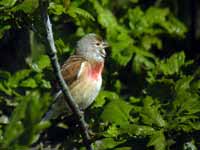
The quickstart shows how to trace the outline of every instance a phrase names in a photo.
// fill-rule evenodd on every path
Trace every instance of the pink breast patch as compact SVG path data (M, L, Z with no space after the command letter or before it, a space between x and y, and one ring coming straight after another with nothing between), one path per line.
M91 69L89 74L90 74L93 79L98 80L101 75L104 65L104 63L102 62L100 63L98 63L92 64Z

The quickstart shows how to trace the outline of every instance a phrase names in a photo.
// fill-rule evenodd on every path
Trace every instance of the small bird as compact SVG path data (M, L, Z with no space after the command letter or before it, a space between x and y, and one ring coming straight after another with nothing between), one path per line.
M63 77L69 87L71 95L81 110L85 109L90 106L97 96L100 90L102 83L102 73L104 66L104 60L106 56L105 48L109 46L108 45L107 42L103 41L101 37L93 33L89 33L80 39L77 43L76 49L75 50L75 54L69 57L63 65L62 64L61 71ZM61 89L55 96L55 102L52 106L51 109L46 115L43 119L45 120L50 119L54 119L65 112L70 112L70 110L65 101Z

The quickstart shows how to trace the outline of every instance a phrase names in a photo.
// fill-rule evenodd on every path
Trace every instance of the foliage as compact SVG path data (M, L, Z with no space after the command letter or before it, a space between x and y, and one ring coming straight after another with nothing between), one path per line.
M199 149L200 143L198 134L200 130L200 95L199 69L196 60L188 56L185 50L180 49L171 44L170 40L183 42L186 37L187 28L174 14L169 8L147 4L138 0L116 1L116 3L106 0L86 0L74 1L66 0L62 1L58 0L52 0L49 7L49 11L53 26L56 45L61 63L72 53L76 41L85 34L90 32L94 32L104 36L110 45L108 52L104 74L103 88L95 102L86 112L87 117L87 121L95 134L93 146L98 150L117 149L115 150L146 149L164 150L167 149ZM18 149L34 147L43 149L47 147L73 149L72 144L80 149L84 147L80 143L80 138L77 130L72 131L65 121L57 121L55 126L64 131L70 130L69 138L62 134L63 139L58 140L49 138L45 139L39 139L42 131L50 125L49 122L42 121L42 117L47 110L51 102L51 91L52 85L49 81L54 79L50 67L50 62L47 55L45 55L40 40L42 32L39 15L39 4L38 0L25 0L21 1L11 0L4 0L0 2L0 10L1 14L0 21L0 39L4 40L6 33L14 29L27 28L35 32L30 40L32 40L30 47L31 52L26 60L28 66L14 73L7 71L0 70L0 115L0 142L2 148L7 148ZM46 141L53 144L45 145ZM180 140L181 135L186 139ZM78 133L72 135L71 132L76 132ZM52 129L49 133L55 133ZM166 39L168 43L166 46Z

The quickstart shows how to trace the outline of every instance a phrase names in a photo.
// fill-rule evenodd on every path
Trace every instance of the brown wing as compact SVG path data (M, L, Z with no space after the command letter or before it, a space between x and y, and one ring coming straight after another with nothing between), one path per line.
M74 56L70 56L68 59L63 65L61 69L61 72L65 81L70 85L72 83L77 79L79 72L81 68L82 63L86 62L86 59L78 55L72 55Z

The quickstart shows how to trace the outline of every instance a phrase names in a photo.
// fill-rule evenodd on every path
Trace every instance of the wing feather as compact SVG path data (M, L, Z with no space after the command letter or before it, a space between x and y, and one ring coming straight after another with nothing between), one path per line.
M82 72L83 65L86 61L86 59L78 55L72 55L74 56L70 56L68 59L63 65L61 69L61 72L65 81L70 85L71 84L79 77Z

